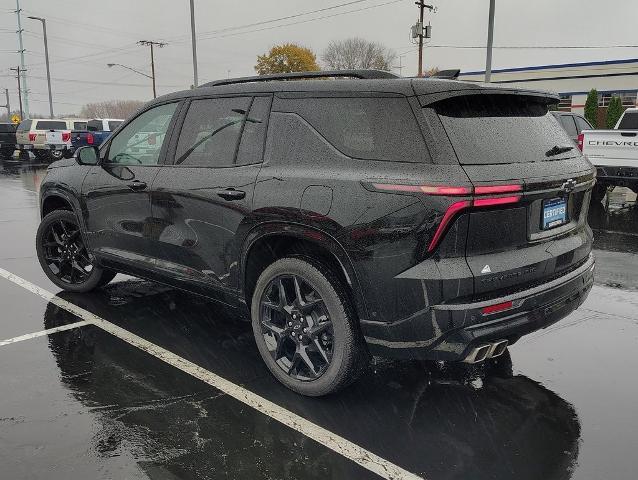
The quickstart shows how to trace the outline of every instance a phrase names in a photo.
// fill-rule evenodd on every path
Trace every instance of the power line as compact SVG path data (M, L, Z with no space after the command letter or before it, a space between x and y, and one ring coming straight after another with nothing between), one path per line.
M493 46L494 49L514 49L512 50L521 49L601 49L624 48L638 48L638 45L603 45L591 46L566 45L562 46ZM483 45L425 45L426 48L438 48L461 49L484 49L487 47Z

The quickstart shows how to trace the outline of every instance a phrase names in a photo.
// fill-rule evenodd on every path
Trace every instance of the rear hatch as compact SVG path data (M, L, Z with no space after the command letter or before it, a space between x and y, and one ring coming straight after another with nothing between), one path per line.
M594 170L547 109L555 98L529 94L481 91L471 94L467 92L426 106L436 112L460 163L474 187L474 200L470 209L466 250L467 263L474 276L474 301L498 297L529 288L565 274L587 261L591 248L591 232L587 225L587 214L590 192L594 182Z

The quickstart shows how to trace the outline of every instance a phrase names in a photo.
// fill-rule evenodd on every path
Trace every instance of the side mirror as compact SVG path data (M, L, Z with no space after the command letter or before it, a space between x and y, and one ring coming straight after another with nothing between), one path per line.
M83 165L97 165L99 158L99 152L97 147L93 146L85 146L79 148L76 152L75 157L78 164Z

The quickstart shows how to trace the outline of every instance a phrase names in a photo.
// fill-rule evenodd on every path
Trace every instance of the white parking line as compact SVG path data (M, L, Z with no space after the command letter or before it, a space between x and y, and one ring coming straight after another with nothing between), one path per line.
M164 362L214 387L241 402L299 432L387 480L424 480L424 478L416 475L348 440L286 409L187 360L65 300L42 288L0 267L0 276L22 287L77 316L86 322L96 326L130 344L150 354Z
M74 323L52 328L15 337L7 339L0 341L0 346L3 346L27 340L68 330L92 324L87 321L80 321Z

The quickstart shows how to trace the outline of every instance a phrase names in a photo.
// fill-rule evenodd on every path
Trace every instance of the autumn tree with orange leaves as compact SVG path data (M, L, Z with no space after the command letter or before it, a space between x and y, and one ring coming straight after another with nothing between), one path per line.
M309 71L319 71L320 67L317 63L316 55L310 49L291 43L273 46L268 53L257 57L257 63L254 68L259 75L296 72Z

